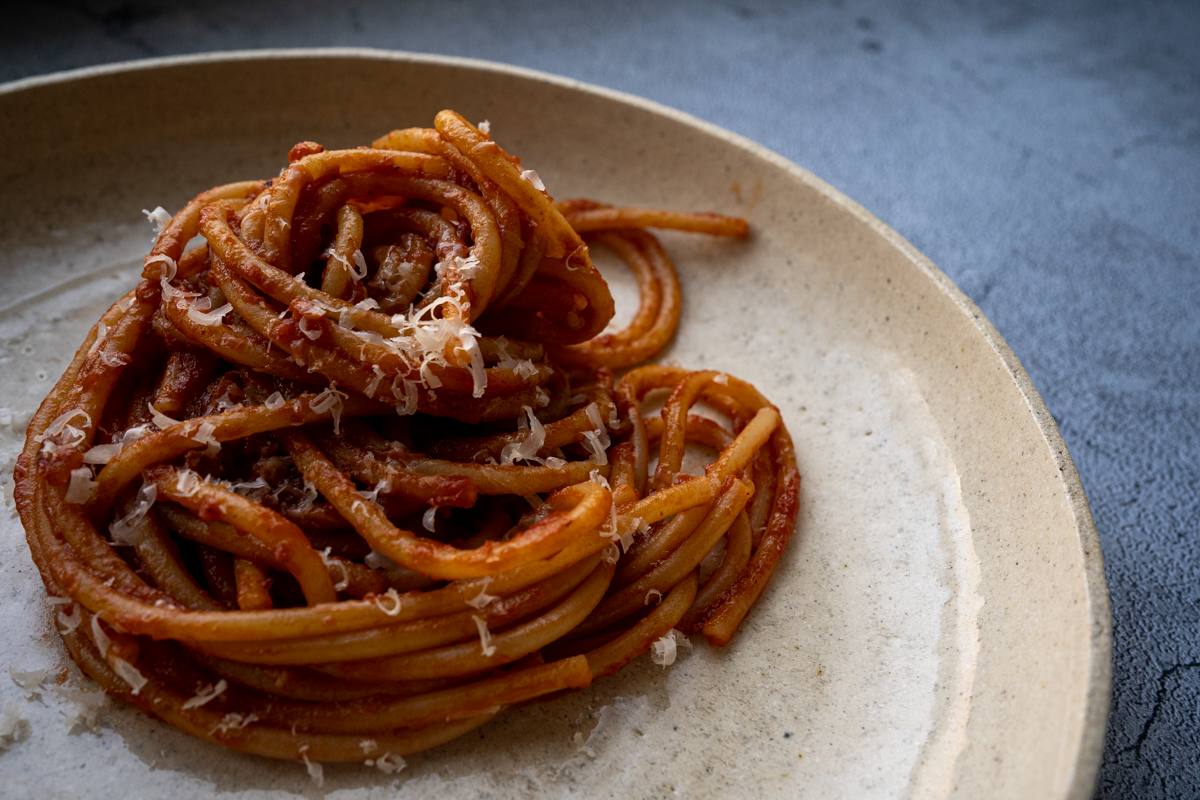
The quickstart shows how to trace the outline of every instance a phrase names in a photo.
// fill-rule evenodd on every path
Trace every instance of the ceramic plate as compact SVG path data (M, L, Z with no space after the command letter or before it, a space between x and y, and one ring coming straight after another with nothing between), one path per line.
M394 128L429 124L442 107L491 124L495 139L540 173L554 196L734 214L748 217L753 235L743 242L664 234L681 275L686 305L678 335L662 360L731 372L756 384L779 406L796 442L804 482L797 534L769 589L728 649L714 650L701 641L667 670L642 657L618 676L558 702L513 710L470 735L410 761L397 777L356 765L326 766L324 789L312 786L303 766L236 754L187 736L124 706L104 709L97 732L67 733L67 701L49 689L30 700L7 678L0 694L29 721L20 740L0 756L1 794L48 797L326 794L341 797L556 797L1090 797L1102 751L1110 685L1110 615L1097 536L1073 463L1048 412L1010 348L974 305L918 251L859 206L799 167L737 136L650 102L546 75L480 62L365 51L290 51L170 59L81 71L0 86L0 396L5 498L11 498L11 466L29 418L101 311L133 283L153 232L140 211L160 205L174 211L197 192L219 183L275 175L297 140L352 147ZM68 687L85 687L54 633L18 519L6 513L2 521L0 653L15 671L45 668ZM609 265L618 300L628 309L631 282Z

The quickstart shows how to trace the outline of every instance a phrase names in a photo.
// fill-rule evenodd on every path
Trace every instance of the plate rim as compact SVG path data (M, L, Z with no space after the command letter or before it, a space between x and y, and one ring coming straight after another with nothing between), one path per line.
M1111 605L1099 535L1082 483L1058 426L1015 352L978 306L940 269L904 237L845 194L801 166L749 138L662 103L627 92L536 69L476 58L364 47L301 47L227 50L128 60L58 71L0 83L0 96L93 78L174 67L268 60L352 58L471 69L533 80L621 102L672 119L741 148L794 176L881 236L920 270L977 330L1000 359L1017 388L1051 452L1063 482L1081 548L1085 589L1089 610L1089 664L1082 733L1066 796L1072 800L1088 800L1095 792L1104 751L1112 692L1112 626Z

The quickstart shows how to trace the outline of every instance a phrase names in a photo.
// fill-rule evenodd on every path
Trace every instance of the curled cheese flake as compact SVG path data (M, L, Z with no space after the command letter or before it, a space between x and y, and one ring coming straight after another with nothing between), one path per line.
M172 418L159 411L152 403L147 406L153 422L160 430L164 430L169 427L180 424L180 421Z
M486 657L490 657L496 653L497 648L491 644L492 640L492 636L484 619L477 615L472 615L472 619L476 625L480 635L482 654Z
M154 239L155 241L159 238L166 227L172 220L173 216L161 206L157 206L153 211L142 209L142 212L147 218L150 223L154 224L156 229Z
M377 759L373 760L369 759L364 762L366 766L372 766L387 774L394 774L399 772L406 768L407 762L400 756L387 753Z
M397 591L392 587L385 594L372 596L372 601L382 612L390 617L396 616L400 613L402 606L402 601ZM385 601L390 601L390 605L384 603Z
M282 408L286 405L286 401L281 392L277 391L266 398L263 404L268 410L276 411Z
M193 323L203 326L211 327L221 324L223 317L233 309L231 304L227 303L211 311L211 300L207 297L202 297L189 305L186 314Z
M209 732L210 735L217 733L227 733L230 731L244 729L252 723L260 719L256 714L250 713L245 715L231 712L224 715L221 721L216 724Z
M77 417L83 417L87 427L92 427L92 421L90 415L82 409L74 408L62 413L54 419L42 434L34 437L34 441L40 443L46 440L60 435L69 428L76 433L80 433L79 429L69 424ZM71 438L75 438L75 433L68 433Z
M485 135L485 136L490 134L490 121L485 119L477 124L476 127L479 131Z
M90 628L91 626L91 637L97 649L102 657L106 656L108 650L111 644L111 639L105 632L100 622L99 613L91 617Z
M677 646L681 644L690 649L692 645L686 635L673 628L657 641L653 643L651 655L653 663L663 666L664 669L675 662L677 654Z
M544 182L540 178L536 171L532 170L522 170L521 175L522 178L530 183L539 191L544 192L546 189Z
M378 747L377 741L373 739L364 739L359 742L359 745L365 755L368 755L377 749Z
M189 436L195 443L206 445L206 455L210 456L214 456L220 451L221 445L220 441L215 437L216 424L210 421L204 421L198 425L194 431Z
M86 465L70 471L70 483L64 497L66 502L74 504L82 504L88 502L93 495L98 484L94 481L91 468Z
M331 547L327 547L322 551L318 551L318 554L321 558L326 568L330 573L332 579L334 569L339 571L341 575L341 579L334 583L333 589L340 592L344 590L350 585L349 572L346 566L341 560L336 557L331 556Z
M309 745L305 745L300 748L300 754L309 775L313 782L319 787L323 786L324 777L323 772L323 766L319 763L311 761L307 755Z
M119 454L125 446L119 442L116 443L95 445L83 454L83 464L98 465L106 464Z
M179 471L176 482L176 489L178 493L185 497L193 497L201 488L204 482L197 473L189 469L184 469Z
M228 683L225 679L221 679L214 685L210 685L200 688L194 696L186 701L181 707L186 710L201 707L215 699L225 692L228 687Z
M483 578L483 584L478 595L473 598L466 601L467 604L478 610L482 610L495 601L499 599L499 596L490 595L486 591L493 579L491 576Z
M114 521L109 528L110 533L114 542L119 545L132 546L138 543L140 536L140 524L156 500L157 494L157 485L150 483L144 483L138 495L138 502L127 515Z
M373 399L384 376L384 373L377 363L371 365L374 375L372 379L364 389L364 394L368 397Z
M23 732L27 731L29 723L23 716L20 706L14 703L7 703L0 715L0 750L6 749L11 744L21 740Z
M618 544L614 543L605 549L601 558L608 564L615 564L620 559L621 551Z
M595 430L583 432L584 440L583 445L591 454L595 462L602 466L608 464L607 450L611 443L608 433L600 414L597 404L592 402L585 409L585 413L591 423L595 426Z
M23 691L27 700L35 699L38 695L48 671L47 669L43 669L24 671L18 670L10 665L10 676L15 684Z
M729 375L725 373L719 373L712 378L712 382L721 385L729 385Z
M83 692L68 687L50 686L50 690L70 701L72 705L68 711L64 712L66 717L66 725L68 732L72 732L77 726L82 725L92 730L96 730L99 722L99 712L108 705L109 698L104 692Z
M111 665L113 669L124 682L129 685L134 695L138 695L149 681L132 664L118 657L114 657L111 661Z
M657 589L650 589L645 596L644 605L648 605L653 601L657 603L662 601L663 593Z
M59 608L56 613L55 618L60 628L60 634L72 634L78 628L82 621L82 615L79 604L75 603L71 598L66 598L51 596L47 599L52 606L70 606L70 613L64 613L64 608Z
M344 400L348 398L348 394L337 389L336 383L332 384L310 401L310 409L319 414L323 414L328 411L332 411L335 435L340 434L340 423L341 413L344 406Z
M422 519L422 526L429 532L435 532L436 518L438 507L436 506L432 506L424 512Z

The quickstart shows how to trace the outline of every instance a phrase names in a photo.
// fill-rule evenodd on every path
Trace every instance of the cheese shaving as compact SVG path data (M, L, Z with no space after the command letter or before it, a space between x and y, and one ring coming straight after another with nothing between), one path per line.
M712 378L712 382L721 385L728 385L729 381L729 376L725 373L719 373Z
M252 713L244 715L237 713L229 713L224 715L221 721L209 731L210 735L217 733L217 732L226 733L232 730L244 729L252 723L259 720L258 716Z
M50 598L52 604L59 604L55 601L62 601L62 604L71 605L71 613L65 614L63 610L59 609L56 614L56 620L60 627L61 634L72 634L78 628L82 621L82 613L78 604L74 604L69 598Z
M189 305L186 314L190 321L202 326L216 326L221 324L223 317L233 309L231 304L227 303L213 310L208 310L212 307L209 297L203 297Z
M156 242L166 227L172 220L173 216L161 206L157 206L153 211L142 209L142 213L146 216L149 222L155 225L155 234L154 239Z
M172 418L160 412L153 404L147 405L153 422L161 431L171 426L180 424L180 421Z
M390 753L386 753L378 759L365 761L365 766L372 766L387 774L394 774L399 772L407 767L407 763L404 758L398 755L393 756Z
M615 543L605 549L602 556L604 561L609 564L615 564L620 559L621 551L619 546Z
M402 607L402 602L400 596L394 588L390 588L384 595L375 595L372 599L373 602L382 612L391 617L397 616L400 612ZM384 603L385 599L391 601L390 607Z
M116 520L110 525L109 530L114 542L119 545L132 546L138 543L140 536L140 522L146 515L155 502L157 494L157 486L152 483L144 483L138 495L138 501L134 508L125 516Z
M94 481L91 468L86 465L70 471L70 483L63 499L68 503L79 504L88 502L93 495L98 484Z
M595 426L595 430L583 432L584 440L583 445L591 454L595 462L602 466L608 464L607 450L611 443L608 433L600 414L597 404L592 402L585 409L585 413L591 423Z
M204 482L197 473L189 469L184 469L179 471L176 482L176 489L178 493L185 497L193 497L201 488Z
M281 392L277 391L267 397L263 404L267 408L272 411L278 410L287 404Z
M644 605L648 605L653 601L657 603L662 601L663 593L657 589L650 589L645 596Z
M331 556L331 547L327 547L322 551L318 551L318 554L321 558L332 579L332 573L335 569L340 571L341 577L340 581L335 582L333 588L339 592L345 590L349 585L349 573L345 564L338 558Z
M475 597L466 601L467 604L478 610L482 610L492 603L499 599L499 596L495 596L487 594L486 590L492 581L493 577L489 576L483 579L483 584L478 595Z
M364 739L359 742L359 745L365 755L368 755L379 747L375 739Z
M505 445L501 452L500 464L511 465L518 461L530 461L541 464L546 462L537 455L544 445L545 441L545 428L535 415L530 406L522 406L526 415L525 419L518 418L521 429L528 427L529 434L519 443L512 443Z
M539 191L544 192L546 189L544 182L540 178L536 171L532 170L522 170L521 175L522 178L530 183Z
M75 417L82 416L87 427L92 427L92 421L90 415L82 409L74 408L62 413L52 421L42 434L34 437L34 441L40 443L47 439L58 436L69 428L79 434L80 430L69 424Z
M111 662L112 668L125 683L129 685L132 690L132 694L138 695L140 691L149 681L130 663L120 658L114 657Z
M42 683L48 673L47 669L23 671L17 670L10 665L10 675L13 681L24 693L27 700L37 699L40 695L39 691L42 687Z
M332 384L310 401L310 408L315 412L321 414L332 410L332 415L335 435L340 434L340 421L344 398L348 398L348 394L337 389L336 384Z
M6 749L9 745L20 741L22 732L28 728L28 722L23 716L20 707L14 703L7 703L0 717L0 749Z
M185 710L202 707L224 693L228 687L228 682L224 679L220 679L216 684L200 688L195 695L184 703L181 707Z
M120 442L116 443L95 445L83 454L83 464L97 465L106 464L119 454L124 447Z
M111 640L102 628L99 615L98 614L91 616L91 637L97 649L102 657L106 656L108 650L111 644Z
M690 649L692 645L686 635L676 629L672 629L661 638L654 642L651 649L651 656L653 663L663 666L664 669L675 662L677 654L677 645L682 644Z
M422 519L422 524L425 529L430 532L435 532L436 516L438 510L438 506L432 506L424 512Z
M320 763L310 761L307 755L308 745L304 745L299 750L302 759L306 767L307 772L312 780L318 787L322 787L324 779L323 768Z
M72 702L70 709L65 714L67 731L72 732L77 726L82 725L92 730L97 730L99 719L99 712L108 705L109 697L102 692L83 692L65 687L51 686L50 690Z
M490 657L496 653L497 648L491 644L492 640L492 636L483 618L476 615L472 615L472 619L475 623L480 635L482 654L486 657Z
M477 124L476 127L479 131L485 135L490 135L490 121L485 119Z

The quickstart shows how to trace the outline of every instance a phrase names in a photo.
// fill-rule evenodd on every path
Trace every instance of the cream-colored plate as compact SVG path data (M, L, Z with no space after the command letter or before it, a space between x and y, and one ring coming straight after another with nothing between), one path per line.
M687 303L677 340L662 358L733 373L757 384L779 406L796 441L804 482L798 532L768 591L726 651L697 644L666 671L644 657L616 677L556 703L513 710L456 742L414 758L397 778L354 765L326 766L324 791L338 797L406 796L823 797L1090 797L1101 755L1110 686L1110 615L1097 535L1074 467L1048 411L1011 350L974 305L919 252L859 206L795 165L737 136L647 101L524 70L470 61L363 51L304 51L182 58L94 69L0 86L0 366L0 428L5 486L25 423L101 310L130 286L153 233L140 211L161 204L172 211L210 185L278 173L292 144L307 138L336 148L361 144L394 127L428 125L442 107L491 123L494 138L538 171L554 196L746 215L754 233L745 243L682 235L663 236L679 267ZM0 756L0 794L58 796L198 796L236 791L252 798L316 792L302 766L240 755L194 739L122 706L103 711L99 732L66 733L67 702L49 690L30 701L6 677L0 694L30 721L25 738ZM16 670L66 666L18 520L2 519L0 653ZM619 301L630 293L613 268Z

